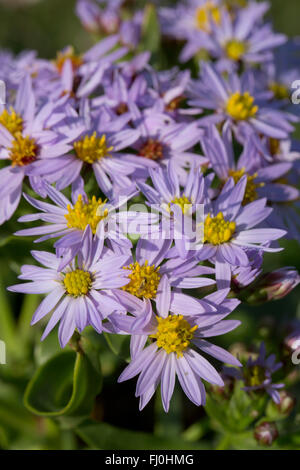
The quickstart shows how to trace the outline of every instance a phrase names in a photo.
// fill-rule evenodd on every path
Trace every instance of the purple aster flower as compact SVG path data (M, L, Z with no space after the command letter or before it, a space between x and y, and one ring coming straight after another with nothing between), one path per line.
M223 128L222 137L216 128L212 126L201 140L204 153L209 159L212 167L218 177L223 184L232 176L236 184L245 174L247 177L247 181L243 203L245 205L259 198L265 197L269 203L285 203L298 200L300 195L299 191L291 185L280 183L281 179L291 171L293 166L293 162L284 162L269 164L262 160L261 156L250 137L246 142L243 151L236 164L234 157L232 138L230 129L227 123Z
M127 77L123 74L122 68L114 68L109 75L108 73L104 78L102 85L104 90L104 94L96 97L91 100L91 107L96 110L100 106L104 105L112 109L119 116L129 112L129 103L134 102L139 108L145 106L149 100L149 89L146 77L142 71L136 74L132 79Z
M255 392L264 391L269 394L272 399L276 404L280 404L280 395L278 390L284 387L284 383L278 384L274 384L272 381L272 374L274 373L282 367L282 363L276 363L276 356L273 354L266 358L266 351L265 344L261 342L259 353L257 357L250 357L247 362L242 371L237 369L227 368L225 372L229 375L232 375L239 380L243 380L245 384L244 390L250 392Z
M179 254L182 258L186 258L189 249L194 245L195 231L195 223L193 220L193 215L197 209L197 205L203 203L203 196L205 188L205 181L202 176L200 168L192 164L187 179L184 189L180 189L180 182L175 169L174 160L169 160L165 169L160 167L153 169L149 168L149 172L153 187L143 182L138 183L139 188L146 198L146 202L152 209L156 209L161 216L161 221L160 236L163 238L173 238Z
M240 77L233 73L231 73L226 81L216 70L214 66L203 62L202 67L201 79L192 83L189 94L190 98L189 105L214 110L213 114L202 118L198 121L200 125L205 126L212 124L223 124L227 123L232 129L236 137L242 144L250 134L256 140L260 141L260 136L263 135L277 139L286 139L293 130L293 126L289 122L294 122L298 119L292 115L271 107L265 100L265 92L258 92L255 88L255 75L250 71L244 74Z
M227 288L230 284L232 267L249 267L248 248L265 251L280 251L280 248L272 248L268 245L273 241L284 236L287 233L283 230L272 228L264 228L260 225L272 212L271 208L266 207L266 198L259 199L245 205L242 204L244 199L247 183L247 178L245 174L235 185L233 178L229 178L224 185L221 192L215 200L211 202L208 197L205 202L204 237L204 245L198 249L196 256L199 260L212 259L216 267L216 276L218 288ZM253 228L257 226L262 228Z
M177 291L174 294L174 304L184 312L194 311L199 313L215 311L215 307L208 303L205 298L200 300L191 298L177 289L188 289L214 285L216 280L204 276L206 275L214 275L215 271L214 268L199 265L198 259L191 259L183 261L180 257L175 257L171 259L167 260L168 251L173 240L148 240L144 238L140 238L136 246L135 259L130 252L128 258L124 264L124 269L128 274L130 281L118 294L118 298L124 307L128 306L128 302L133 302L132 297L142 299L151 299L159 304L165 295L165 279ZM219 304L228 293L224 291L223 296L219 293L216 294L215 302Z
M79 179L73 189L71 202L60 192L45 182L44 186L48 195L55 205L40 201L25 194L25 199L34 207L38 209L39 213L22 216L18 221L25 222L41 220L49 224L18 231L15 235L24 236L41 236L34 242L41 242L53 238L60 238L55 244L58 256L63 256L59 265L59 269L65 267L76 255L82 248L85 230L89 225L95 238L103 238L111 240L118 246L129 249L132 245L126 235L131 219L143 229L143 225L155 222L156 218L154 214L132 212L128 211L116 211L129 199L135 194L131 189L126 193L109 202L95 196L88 198L83 188L83 181Z
M262 250L245 249L249 261L249 265L245 267L244 266L240 266L233 268L232 273L232 277L231 284L235 292L239 293L239 291L250 284L252 284L255 280L262 272L263 254Z
M180 3L175 7L160 8L159 13L162 30L165 35L179 40L188 39L199 34L208 35L210 32L213 24L219 24L224 10L221 0L189 0L185 3Z
M178 175L182 184L185 184L187 176L185 168L193 164L200 165L207 163L207 159L193 151L195 145L199 143L203 131L199 127L198 122L176 124L171 117L165 114L146 112L141 112L133 102L129 107L132 115L132 124L140 131L140 137L132 146L135 151L136 155L127 156L130 160L141 167L136 172L136 178L146 179L148 176L148 168L156 168L160 165L166 165L169 159L173 160Z
M60 156L64 154L67 148L56 133L48 129L62 119L61 115L55 113L55 107L53 103L49 102L42 107L37 107L30 77L26 76L19 86L14 106L7 109L0 104L0 160L7 160L11 164L0 169L0 178L4 183L0 190L0 224L9 219L17 208L20 200L23 180L28 177L33 190L45 197L41 181L41 174L33 171L35 165L38 161L41 169L46 163L46 159ZM48 179L47 170L43 176Z
M32 324L35 324L51 312L51 317L42 337L42 341L55 326L60 321L58 333L61 348L65 347L76 329L80 332L89 324L99 333L107 328L102 322L106 320L111 313L122 309L114 297L114 291L127 283L128 279L121 268L127 255L121 256L103 246L103 241L99 238L93 240L90 226L84 233L82 248L74 261L59 272L60 259L51 253L40 251L32 251L33 257L45 267L23 265L19 279L32 281L8 287L8 290L15 292L42 294L48 294L35 312L32 319Z
M68 119L57 130L66 136L66 141L73 151L65 154L63 158L49 160L43 168L46 174L52 174L55 181L57 189L62 190L75 181L82 171L83 167L91 167L101 190L109 197L113 197L113 189L127 189L132 183L128 176L134 173L137 166L132 161L131 157L122 151L137 141L140 135L139 131L128 126L131 116L129 112L118 117L108 108L103 106L95 112L91 112L88 102L84 102L81 114L78 119L78 126L74 125L74 130L70 135ZM41 169L36 167L37 174L41 174ZM75 117L71 116L71 124Z
M262 64L273 59L272 50L286 41L286 37L281 34L274 34L269 24L261 24L262 17L269 7L268 3L265 2L260 4L255 3L251 3L247 8L241 9L234 15L224 9L218 23L214 22L211 23L211 30L209 34L201 33L191 35L187 44L181 54L181 61L187 61L200 50L206 50L212 58L217 59L217 68L222 71L231 71L237 69L240 64L250 65L257 64Z
M140 409L144 408L154 394L160 382L163 407L167 413L174 388L176 375L184 392L191 401L198 406L205 404L205 390L202 380L221 386L223 385L223 380L213 366L203 357L203 353L210 355L219 360L237 366L241 365L237 359L225 350L208 342L206 338L221 335L236 328L241 322L233 320L222 320L218 317L210 318L209 325L207 316L194 314L192 308L186 316L173 302L170 285L164 276L164 292L160 302L157 302L157 315L153 312L150 300L145 300L142 309L138 307L139 315L135 314L136 310L134 305L132 317L119 315L120 322L128 333L132 334L131 343L131 362L125 369L119 378L119 382L128 380L139 374L136 391L136 396L140 397ZM200 355L197 349L201 351Z
M123 0L98 1L90 0L78 0L76 6L76 13L85 28L89 31L96 33L113 34L117 32L121 23L120 10Z
M167 113L177 122L185 121L186 122L192 120L193 116L202 113L201 109L185 107L186 101L186 93L190 80L190 71L188 70L180 71L176 66L170 70L157 72L157 71L151 69L149 70L151 77L152 87L148 90L152 98L152 103L149 103L149 107L152 106L153 111L157 113Z

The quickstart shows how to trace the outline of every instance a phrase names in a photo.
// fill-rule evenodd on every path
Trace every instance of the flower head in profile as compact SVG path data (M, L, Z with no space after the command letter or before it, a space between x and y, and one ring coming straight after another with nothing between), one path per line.
M59 322L58 334L61 347L65 347L76 329L80 332L90 324L99 334L107 327L103 323L112 312L122 310L113 293L117 289L128 283L128 279L121 267L127 256L121 256L104 247L103 240L99 239L93 240L91 230L88 226L84 234L82 248L75 259L59 273L58 269L60 261L55 254L41 251L32 251L33 256L43 267L32 265L23 265L19 279L31 281L9 287L8 290L28 294L48 294L34 313L31 324L35 324L51 312L51 317L41 339L43 340L55 326Z
M203 353L210 355L226 363L240 366L239 361L225 350L208 342L206 338L221 335L237 327L240 322L233 320L222 320L221 315L203 315L192 314L192 308L189 314L184 314L174 307L170 285L164 277L164 291L162 299L157 305L157 315L153 312L150 300L145 300L141 309L133 304L133 312L137 307L138 314L130 316L119 315L120 321L119 325L123 325L123 329L132 335L131 342L131 362L125 369L119 378L119 383L139 375L136 390L136 396L140 398L140 409L144 408L151 398L160 383L163 407L167 413L174 389L176 375L183 390L189 399L198 406L205 403L205 390L202 380L221 386L223 385L223 380L213 366L203 357Z

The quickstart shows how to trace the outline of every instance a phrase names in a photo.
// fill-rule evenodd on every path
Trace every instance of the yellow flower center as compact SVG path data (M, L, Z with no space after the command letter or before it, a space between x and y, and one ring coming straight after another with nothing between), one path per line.
M225 0L225 4L227 8L228 8L230 12L232 8L233 9L237 7L241 7L243 8L247 6L247 0Z
M123 268L132 271L128 276L131 281L126 285L121 288L126 291L139 298L144 298L151 299L156 297L157 290L160 279L159 271L159 267L156 269L154 265L150 266L147 260L144 265L140 265L138 261Z
M91 288L92 284L92 277L90 273L77 268L76 270L66 273L64 280L64 286L68 294L74 297L82 296L87 294Z
M112 146L108 147L107 144L105 135L101 135L103 136L98 138L95 131L91 136L87 135L83 138L73 144L76 155L82 161L87 163L92 164L106 156L110 156L109 152L113 150Z
M272 156L277 155L280 153L280 142L279 140L274 138L270 138L269 140L269 144L270 152Z
M245 382L247 386L251 386L251 387L260 385L264 382L265 378L265 371L263 367L256 365L255 365L247 368L247 370L245 367Z
M290 93L288 88L283 84L277 82L273 82L269 85L269 89L273 92L274 96L274 98L279 100L288 99L290 98Z
M218 7L211 1L207 1L203 6L197 8L196 13L196 24L197 28L204 31L209 32L210 28L209 27L210 18L211 19L217 24L220 24L221 20L221 13Z
M38 152L38 147L35 139L29 137L29 136L24 137L19 132L15 137L15 138L12 142L12 146L8 149L10 153L10 157L12 161L12 166L25 166L31 163L36 160Z
M211 217L210 214L207 215L204 224L204 242L210 243L214 245L217 245L228 242L232 237L235 231L236 227L236 223L232 221L227 221L225 220L222 212L219 212L216 217Z
M181 357L189 345L194 335L194 331L198 328L197 325L193 327L186 321L182 315L170 315L166 318L156 317L158 324L156 333L149 337L157 340L157 346L162 348L169 354L174 352L177 353L177 357Z
M108 214L108 210L102 208L106 205L106 200L98 199L94 196L86 202L83 199L82 195L80 194L73 208L68 204L68 214L64 214L66 219L68 228L74 228L82 230L85 230L86 226L90 225L93 234L95 234L97 229L98 224L102 219L106 218Z
M245 205L257 199L258 195L256 189L259 187L263 187L265 183L256 183L254 182L257 177L257 173L252 174L254 175L249 175L249 174L245 172L245 168L243 168L239 170L229 170L229 175L234 179L235 185L246 173L247 177L247 182L244 197L242 204L243 205Z
M242 56L243 56L247 49L247 45L243 42L238 40L232 39L227 42L225 46L225 51L227 55L227 57L235 61L236 61L240 60Z
M80 55L76 55L73 47L69 47L65 52L60 51L58 52L56 57L55 64L60 74L66 61L66 60L70 60L72 64L72 67L74 71L80 67L83 63L83 59Z
M226 112L235 120L246 120L255 116L258 110L258 106L254 104L254 98L247 92L242 94L239 92L234 92L229 98L226 105Z
M175 197L168 205L170 209L170 207L172 203L178 205L181 209L183 213L184 214L188 213L189 210L192 203L191 202L184 194L182 197Z
M160 160L164 157L163 152L163 146L159 141L155 139L149 138L143 145L140 149L139 151L139 155L144 157L155 161Z
M23 128L23 120L21 116L17 113L16 113L12 107L11 107L9 112L5 109L0 116L0 122L15 138L16 134L17 134L22 132Z

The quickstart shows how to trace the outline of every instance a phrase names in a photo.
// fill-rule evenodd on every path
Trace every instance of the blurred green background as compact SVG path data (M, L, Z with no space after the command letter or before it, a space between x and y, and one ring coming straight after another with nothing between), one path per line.
M38 0L32 4L22 6L18 6L18 0L0 0L0 46L14 51L19 52L25 49L33 49L37 50L40 56L50 59L56 55L56 51L61 49L67 44L73 44L79 51L83 51L92 43L89 37L82 29L79 21L74 13L76 0ZM291 36L300 35L299 17L300 15L300 4L299 0L287 0L285 3L280 0L270 0L271 5L270 16L273 21L275 29ZM135 2L140 4L143 2Z
M0 365L0 448L25 449L84 448L89 439L82 440L83 433L73 433L65 423L35 417L24 408L23 393L37 366L44 362L50 354L59 350L56 331L41 345L39 341L42 330L40 326L29 326L32 313L40 301L40 296L29 296L13 295L6 292L6 286L16 283L21 263L31 263L30 251L33 247L31 239L18 239L10 236L17 226L16 217L0 228L0 340L4 332L7 339L8 367ZM117 385L116 379L125 365L124 361L112 353L103 341L101 360L104 378L104 386L95 406L94 415L98 420L123 429L152 433L158 440L167 436L175 439L172 448L183 448L183 437L188 443L189 450L204 435L206 439L201 448L209 448L214 438L209 430L204 410L193 406L181 392L177 391L172 401L172 411L167 415L163 414L158 400L154 400L141 414L138 410L138 402L134 395L135 381ZM55 57L57 51L71 43L79 51L83 51L92 45L92 40L82 28L75 14L75 0L41 0L25 6L17 6L18 1L0 0L0 47L17 53L27 49L36 49L41 57L50 59ZM217 343L226 347L236 342L244 342L248 345L265 340L269 349L278 355L289 319L300 318L299 287L285 299L259 307L240 307L231 316L242 320L242 326ZM299 17L300 13L300 0L272 0L270 13L275 29L291 36L300 35ZM300 252L298 243L284 241L285 250L279 254L266 255L265 267L267 271L284 266L296 266L300 271ZM118 434L119 444L125 448L135 448L134 444L157 449L157 442L145 437L143 443L137 444L139 435ZM115 439L113 433L110 441L99 441L100 448L112 448ZM103 439L112 430L104 427L99 439ZM23 205L21 210L28 213L28 205ZM299 396L299 387L294 387L294 394ZM48 249L44 243L39 249ZM11 322L11 313L17 323ZM115 344L115 348L120 349L122 345ZM296 413L296 420L300 418Z

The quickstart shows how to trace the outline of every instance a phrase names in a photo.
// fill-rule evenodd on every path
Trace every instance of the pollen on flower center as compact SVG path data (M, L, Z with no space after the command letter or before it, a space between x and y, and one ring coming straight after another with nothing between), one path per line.
M68 294L74 297L82 296L83 295L87 295L92 285L92 277L90 273L77 268L76 270L66 273L64 280L64 286Z
M235 231L236 227L236 223L232 221L227 221L225 220L222 212L219 212L216 217L211 217L210 214L207 215L204 224L204 241L212 244L217 245L228 242L232 237Z
M269 144L270 152L272 156L277 155L280 153L280 141L277 139L273 138L269 138Z
M162 348L169 354L174 352L177 353L177 357L181 357L189 345L194 335L195 330L198 328L197 325L193 327L186 321L182 315L170 315L166 318L156 317L158 324L156 333L150 336L152 338L157 340L157 346Z
M245 381L246 385L251 387L260 385L264 382L265 378L265 369L262 367L258 365L254 365L247 368L246 367L244 371L245 377Z
M144 145L140 148L139 155L152 160L161 160L163 157L163 145L157 140L150 138L143 144Z
M98 223L108 215L108 210L104 208L107 200L98 199L94 196L86 202L80 193L74 207L68 206L68 214L64 214L66 219L68 228L74 228L84 230L89 223L93 234L95 234L97 229Z
M38 146L35 140L28 136L24 137L19 132L15 137L15 138L12 142L12 146L8 149L9 151L10 158L12 162L12 166L25 166L35 161L37 157L38 153Z
M169 208L172 203L178 205L181 209L184 215L185 214L187 213L189 209L191 204L192 204L190 200L184 195L181 197L175 197L169 204Z
M196 25L198 29L208 32L209 30L209 23L210 17L217 24L219 24L221 20L221 14L219 9L212 1L208 1L202 6L197 8L196 13Z
M75 54L74 49L73 47L69 47L64 51L59 51L57 54L56 61L55 59L55 64L59 73L61 73L66 60L70 60L72 65L73 71L77 69L83 64L83 60L81 56Z
M96 131L91 136L87 135L73 144L76 155L79 159L86 163L92 164L104 157L110 156L109 152L113 150L113 146L107 147L106 135L102 135L101 137L97 137Z
M257 173L250 175L249 174L245 172L245 168L243 168L239 170L229 170L229 175L234 179L235 185L246 173L247 177L247 180L245 192L243 202L242 200L242 205L245 205L251 202L252 202L258 198L257 189L257 188L265 186L264 185L264 183L255 183L255 179L258 177Z
M15 137L17 134L22 132L23 128L23 120L21 116L17 113L16 113L12 107L11 107L9 112L5 109L0 116L0 123Z
M270 82L269 88L273 93L274 94L274 98L279 100L288 99L289 99L290 95L288 87L287 87L283 84L276 82L272 82L271 84Z
M126 285L121 288L126 291L139 298L149 298L147 299L155 298L160 279L159 271L159 267L156 269L154 265L150 266L147 260L144 265L140 265L138 261L123 268L132 271L128 276L131 281Z
M243 55L246 51L247 47L246 43L235 39L233 39L228 41L225 45L225 51L228 57L229 58L235 61L236 61L240 60Z
M258 106L254 104L254 97L249 94L249 91L242 94L239 92L234 92L229 98L226 105L226 112L235 120L246 120L255 116L258 110Z

